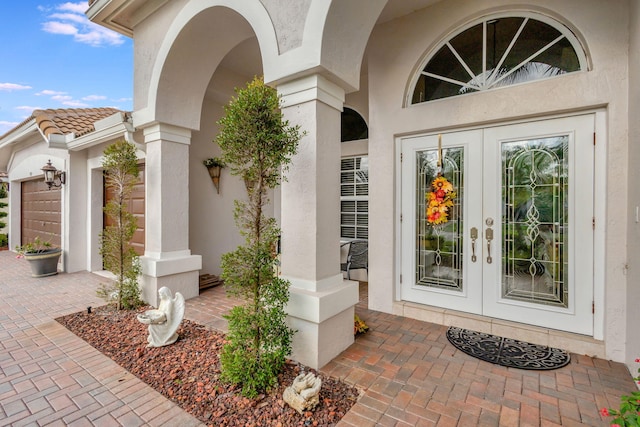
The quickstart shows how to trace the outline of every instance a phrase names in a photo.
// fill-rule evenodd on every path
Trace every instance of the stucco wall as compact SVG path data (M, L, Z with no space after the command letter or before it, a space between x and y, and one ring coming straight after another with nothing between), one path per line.
M225 68L219 68L213 76L202 110L202 118L199 131L194 131L191 139L189 163L190 176L189 180L190 202L189 212L190 246L192 253L202 255L202 273L206 273L219 275L221 271L220 264L222 255L236 249L239 245L244 244L244 240L240 235L234 220L234 200L246 200L246 189L241 179L231 174L229 168L222 168L218 194L202 161L208 158L221 156L221 149L214 140L218 132L217 122L224 114L223 108L235 94L234 88L244 87L254 77L239 74ZM266 207L265 215L274 216L274 194L270 193L268 197L272 202Z
M134 60L134 82L134 111L146 107L148 98L149 88L148 82L150 81L154 64L160 48L164 39L164 33L180 10L188 0L175 0L168 2L148 19L135 26Z
M627 209L628 215L628 251L629 255L627 276L628 286L626 301L627 305L627 331L626 340L628 348L626 361L629 365L634 376L637 372L638 364L634 362L635 358L640 357L640 334L636 325L640 324L640 275L640 217L640 184L640 167L640 123L638 119L640 115L640 77L637 72L640 68L640 4L636 1L630 1L629 54L629 68L634 71L629 74L629 85L630 89L629 104L629 154L628 159L629 181L629 196Z
M399 135L473 126L483 126L521 118L542 117L555 113L606 107L608 121L607 140L607 161L606 261L606 291L605 336L608 356L617 360L623 360L625 336L626 250L627 212L619 207L626 205L627 196L628 150L627 80L628 14L626 1L616 1L617 7L608 2L592 1L538 1L531 7L518 6L518 10L539 11L554 17L573 28L579 38L585 41L593 66L590 72L575 73L549 80L425 103L405 108L404 101L412 76L431 47L460 25L494 11L510 10L510 1L490 1L450 0L376 27L368 44L370 101L369 118L371 124L369 141L370 179L370 271L369 300L370 308L390 312L399 273L396 266L397 244L394 197L396 170L395 137ZM603 199L598 194L598 203Z
M200 131L193 134L190 149L190 158L189 162L190 174L190 206L189 210L190 246L192 253L202 255L202 269L201 273L220 274L220 261L223 254L236 248L242 241L234 223L233 210L233 200L244 191L241 181L229 173L229 168L222 168L219 186L220 190L218 194L202 161L210 157L217 157L221 155L221 151L219 147L213 140L217 132L216 122L223 114L222 106L215 102L205 102L203 109L203 118Z
M260 0L267 10L272 18L278 41L278 49L279 53L283 53L300 46L303 40L306 18L312 0L298 0L294 2L287 0Z

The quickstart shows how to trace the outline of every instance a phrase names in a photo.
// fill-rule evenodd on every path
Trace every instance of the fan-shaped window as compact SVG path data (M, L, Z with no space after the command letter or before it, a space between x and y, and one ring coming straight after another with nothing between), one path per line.
M586 69L586 58L577 39L567 28L548 18L540 15L527 14L522 16L491 16L462 29L437 49L427 60L426 64L417 77L411 100L413 104L546 78Z
M345 142L355 140L368 139L368 128L366 123L360 114L354 110L346 107L345 106L341 116L341 142Z

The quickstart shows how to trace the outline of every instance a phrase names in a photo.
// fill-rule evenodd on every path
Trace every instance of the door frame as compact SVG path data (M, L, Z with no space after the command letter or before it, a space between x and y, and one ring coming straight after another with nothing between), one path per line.
M497 123L493 122L480 124L474 126L442 127L426 129L421 131L403 133L395 136L395 202L394 222L395 246L395 264L394 278L395 284L393 293L395 302L403 302L401 281L402 267L402 226L401 222L402 202L402 168L401 157L403 140L413 137L434 135L445 132L455 132L482 129L492 127L527 123L562 118L569 118L593 113L595 126L594 137L594 197L598 198L598 194L606 194L607 184L607 135L608 131L606 110L598 108L578 111L570 113L541 116L517 120L507 120ZM593 239L594 244L593 257L593 338L597 340L604 340L605 284L606 244L605 232L606 228L606 203L594 203L594 210L595 225ZM498 318L499 322L519 324ZM544 330L548 328L527 325Z

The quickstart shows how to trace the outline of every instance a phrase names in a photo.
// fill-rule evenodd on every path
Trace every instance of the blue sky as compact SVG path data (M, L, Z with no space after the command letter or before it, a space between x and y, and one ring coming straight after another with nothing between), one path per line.
M133 76L133 40L89 22L84 13L88 7L87 0L80 0L72 2L39 0L0 0L0 136L30 116L34 109L112 107L128 111L132 110Z

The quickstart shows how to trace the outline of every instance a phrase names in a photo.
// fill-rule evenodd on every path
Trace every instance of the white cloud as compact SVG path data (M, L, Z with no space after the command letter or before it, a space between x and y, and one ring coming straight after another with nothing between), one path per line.
M77 108L80 107L88 107L89 105L84 102L75 99L66 92L50 90L43 90L35 95L49 96L52 101L56 101L65 106Z
M67 101L71 101L73 99L71 96L67 95L56 95L51 97L52 100L57 101L63 102Z
M88 8L87 2L85 0L84 2L80 2L76 3L67 2L58 6L57 7L58 10L68 11L84 15Z
M84 14L87 8L87 4L85 1L76 3L67 2L58 5L55 9L61 12L52 13L48 15L48 20L42 24L43 31L54 34L71 35L75 41L97 47L107 45L117 46L124 43L124 37L113 31L100 26L88 20Z
M42 109L42 107L24 106L15 107L16 110L27 111L30 113L34 111L35 110Z
M5 91L10 92L16 90L24 90L31 89L31 86L22 85L13 83L0 83L0 91Z
M62 104L69 107L78 108L89 107L89 104L84 103L78 100L69 99L62 102Z
M67 93L65 92L49 90L44 90L35 94L38 96L53 96L64 95Z
M0 135L2 135L9 131L15 127L20 123L18 122L4 121L0 120Z
M71 24L55 21L51 21L43 23L43 31L54 34L70 35L74 35L78 33L78 29Z
M93 101L104 100L108 98L106 96L98 95L90 95L83 97L82 100L89 101Z
M123 36L108 29L92 24L95 28L90 31L83 33L77 33L74 37L77 41L88 44L93 46L112 45L116 46L124 43Z
M55 13L50 15L49 14L49 18L64 21L70 21L79 23L83 24L87 22L87 18L82 15L79 15L71 13Z

